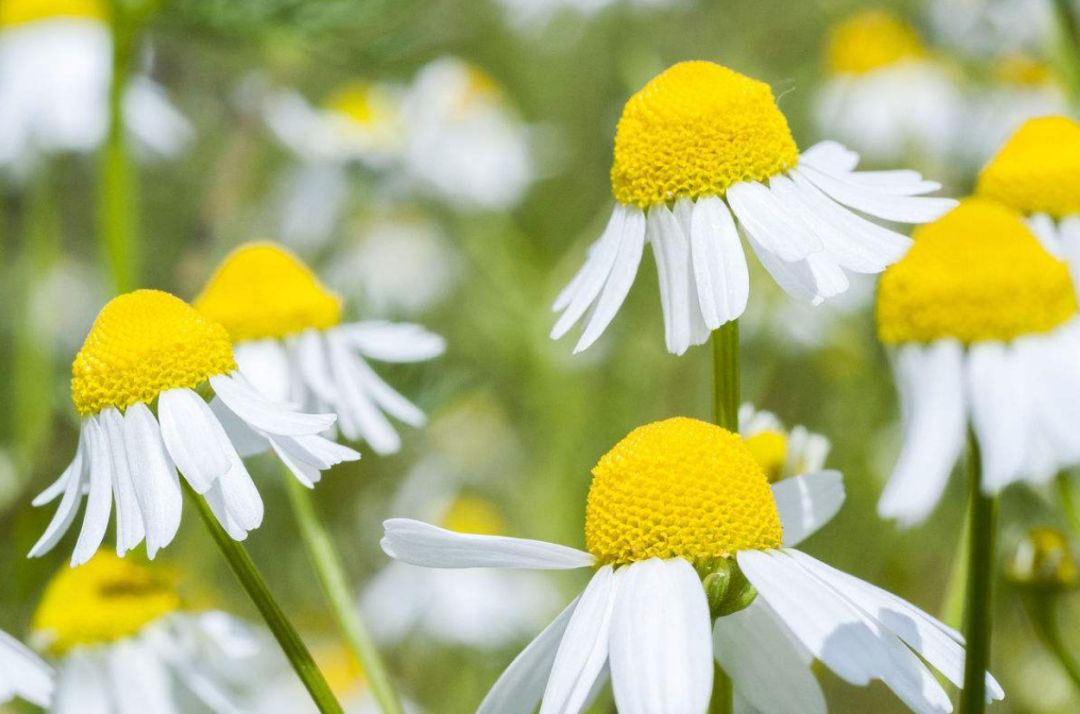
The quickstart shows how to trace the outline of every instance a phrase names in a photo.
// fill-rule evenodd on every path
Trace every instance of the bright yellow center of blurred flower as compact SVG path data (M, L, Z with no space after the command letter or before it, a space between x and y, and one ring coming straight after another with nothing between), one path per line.
M505 522L497 508L490 502L484 499L472 496L463 496L456 499L447 510L443 517L443 525L446 529L458 532L486 535L504 535L507 531Z
M309 268L294 255L271 243L249 243L236 249L224 260L194 303L200 312L225 326L234 342L270 338L280 338L309 329L326 329L341 323L342 300L326 288Z
M339 644L317 648L313 653L316 662L332 691L340 700L347 700L354 696L363 688L365 679L363 669L356 657L347 647Z
M43 20L59 18L77 18L102 20L106 18L105 5L99 0L0 0L0 28L9 27Z
M744 441L751 453L763 469L770 483L774 483L782 478L787 456L787 436L782 432L767 430L745 437Z
M778 108L769 86L719 65L702 61L678 63L652 80L626 103L616 131L611 181L614 197L621 203L644 208L681 197L721 196L732 184L742 181L761 181L796 166L799 154L786 120Z
M962 201L959 206L935 222L920 227L915 234L915 243L904 259L887 269L881 280L877 303L877 318L880 337L884 343L929 342L949 337L968 343L991 340L1007 341L1026 334L1049 332L1074 316L1077 311L1077 302L1067 265L1048 254L1015 211L985 199L972 198Z
M62 655L76 647L106 644L135 635L146 625L180 609L181 601L172 578L163 574L160 569L151 570L128 559L122 559L107 551L100 551L87 563L77 568L64 567L49 582L33 618L32 627L53 655Z
M1046 213L1058 218L1080 214L1080 123L1063 116L1032 118L1017 130L980 174L976 191L978 195L994 199L1024 213Z
M341 114L353 122L360 125L367 125L373 122L376 117L375 107L373 101L373 89L371 84L363 82L356 82L345 85L333 93L326 101L326 109Z
M595 468L587 502L585 532L586 546L600 564L622 565L655 557L665 559L679 556L696 564L729 557L742 550L777 548L781 544L782 528L769 485L761 466L739 436L712 424L688 418L674 418L636 428L601 459Z
M175 388L193 388L215 375L228 373L236 369L231 344L223 327L207 319L177 297L157 290L139 290L113 299L101 310L73 364L71 388L74 405L80 415L89 416L111 405L122 410L137 402L151 403L161 392Z
M840 23L832 31L827 51L828 68L835 74L863 74L904 61L924 57L924 48L914 28L889 13L881 11L867 11L856 15Z

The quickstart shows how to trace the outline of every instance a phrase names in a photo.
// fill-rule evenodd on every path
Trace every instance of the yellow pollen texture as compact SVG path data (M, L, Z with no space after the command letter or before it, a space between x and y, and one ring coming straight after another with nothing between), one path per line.
M60 656L76 647L106 644L135 635L146 625L180 609L181 601L175 589L173 578L162 571L141 566L130 559L122 559L107 551L101 551L87 563L77 568L63 567L48 584L33 618L32 628L54 655Z
M1024 213L1045 213L1057 218L1080 214L1080 123L1063 116L1032 118L1019 128L985 167L979 177L976 190L977 195L996 200Z
M280 338L309 329L327 329L340 323L342 307L340 298L326 288L301 260L289 252L271 243L249 243L236 249L222 262L194 304L200 312L225 326L234 342L270 338Z
M0 0L0 28L14 26L42 20L58 18L76 18L104 20L106 16L104 4L98 0Z
M769 86L714 63L700 61L677 63L651 81L627 101L616 130L611 180L614 197L621 203L644 208L681 197L721 196L730 185L742 181L762 181L797 165L798 151L784 115L779 110Z
M664 559L678 556L695 563L730 557L742 550L777 548L781 544L782 528L770 487L762 469L741 437L712 424L688 418L674 418L636 428L601 459L595 468L587 502L585 532L586 546L601 564L621 565L656 557Z
M877 303L878 334L884 343L926 343L945 338L955 338L966 344L982 341L1008 341L1023 335L1048 332L1072 318L1077 313L1077 302L1067 265L1046 252L1015 211L985 199L970 198L935 222L920 227L914 234L915 243L903 259L886 270L880 282Z
M832 31L827 51L827 61L830 71L836 74L863 74L907 60L924 57L924 48L914 28L888 12L873 10L860 13L836 25Z
M161 392L175 388L194 388L214 375L228 373L236 369L231 344L223 327L199 314L189 305L173 295L158 290L139 290L113 299L101 310L72 366L72 397L76 409L81 416L94 415L110 405L122 410L137 402L151 403Z
M787 440L786 435L780 432L771 430L761 432L745 437L744 442L764 471L769 481L773 483L781 479L787 458Z

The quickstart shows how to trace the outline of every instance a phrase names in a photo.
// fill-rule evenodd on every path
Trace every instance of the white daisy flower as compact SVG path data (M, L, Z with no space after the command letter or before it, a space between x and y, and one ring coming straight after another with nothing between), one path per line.
M0 706L17 698L44 708L49 706L53 695L55 674L51 668L26 646L5 632L0 631Z
M82 421L76 457L60 477L33 501L38 506L60 499L55 515L29 556L38 557L50 551L70 528L85 496L87 507L71 564L83 564L97 551L105 535L115 499L117 553L121 556L145 540L150 559L173 540L181 521L182 495L177 470L197 493L202 494L224 529L238 541L261 524L264 504L237 450L248 452L256 445L268 443L301 481L309 484L320 472L340 462L360 458L356 452L319 436L336 421L333 414L303 414L261 395L238 371L227 331L169 293L142 289L113 299L101 310L72 367L72 399Z
M1043 48L1054 29L1055 21L1052 3L1029 0L931 0L923 4L935 41L977 58L999 56L1003 53L1026 52Z
M951 70L944 62L928 54L914 29L893 15L882 10L867 10L849 18L834 28L827 51L828 76L816 99L815 114L819 130L844 142L871 162L894 165L914 153L919 157L932 160L946 154L953 144L965 110L962 91Z
M239 714L237 703L245 692L234 681L238 669L250 667L259 651L259 640L249 626L221 612L190 613L182 611L182 602L170 577L102 551L78 569L65 568L50 581L34 616L35 640L58 664L55 692L49 711L53 714L145 714L174 714L183 710Z
M712 330L741 316L750 291L747 264L736 221L759 259L778 284L794 297L817 304L848 289L847 271L876 274L901 257L910 245L910 239L862 218L856 211L891 221L918 223L932 220L956 203L950 199L919 197L940 187L911 171L855 172L858 155L833 142L823 142L800 154L768 85L709 62L682 62L663 72L627 102L616 133L612 185L617 203L607 228L591 248L584 266L557 298L553 309L562 313L551 334L559 339L593 308L575 352L594 344L618 312L635 278L646 241L652 245L658 271L667 349L676 355L707 340Z
M0 107L0 166L25 175L40 155L67 151L90 152L102 142L107 130L108 96L112 75L112 39L106 18L106 6L99 0L5 0L0 6ZM128 128L146 149L164 155L174 155L188 143L192 132L189 122L173 108L159 88L145 77L136 77L128 87L124 108Z
M762 467L771 484L789 477L822 471L831 447L830 441L823 435L811 432L802 425L798 425L788 430L774 413L757 409L747 402L740 407L738 416L740 433L755 458Z
M517 117L498 84L483 71L456 58L444 57L430 63L418 72L404 103L404 115L407 132L405 166L407 174L424 189L462 209L506 210L520 201L534 177L534 167L529 144L529 129Z
M595 467L586 510L585 537L588 551L531 540L456 533L417 521L387 520L383 549L395 559L431 568L596 569L587 587L512 663L480 706L479 713L528 714L540 703L542 712L579 713L593 691L610 676L619 712L704 714L710 702L715 658L733 681L738 698L760 711L808 714L826 711L824 699L810 668L814 658L855 686L883 680L912 711L950 712L950 699L923 660L957 686L962 684L964 651L960 635L900 598L825 565L793 548L833 516L843 501L842 477L834 471L787 479L771 487L740 436L697 420L678 418L640 427L618 444ZM995 699L1003 697L1000 688L988 674L988 688Z
M879 513L908 525L923 521L936 505L963 450L969 425L977 437L982 458L984 491L993 495L1016 481L1046 482L1063 466L1080 462L1080 445L1075 432L1080 415L1080 323L1077 319L1077 300L1066 264L1046 252L1016 212L984 198L967 199L937 222L918 229L911 253L884 274L879 285L877 314L879 337L891 348L903 423L903 445L896 466L878 505Z
M270 243L248 243L234 250L220 265L194 304L203 314L225 326L235 346L235 356L241 372L262 393L273 400L291 402L313 410L333 412L342 433L350 440L364 439L380 455L400 450L401 439L386 414L417 428L426 422L423 412L381 379L369 365L367 359L398 363L424 361L444 353L444 339L414 324L373 321L343 324L341 298L327 290L309 268L295 256ZM283 456L303 484L310 486L318 479L318 471L308 459L293 460ZM261 442L251 448L262 450L268 445Z

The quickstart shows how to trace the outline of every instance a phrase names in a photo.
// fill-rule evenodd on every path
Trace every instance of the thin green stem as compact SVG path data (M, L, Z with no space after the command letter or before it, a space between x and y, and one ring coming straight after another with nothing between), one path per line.
M734 710L734 691L732 681L726 674L720 666L716 664L714 673L713 692L708 711L708 714L733 714Z
M1065 518L1075 535L1080 536L1080 512L1077 507L1075 496L1071 480L1070 475L1067 471L1063 471L1057 476L1056 483L1060 504Z
M1047 649L1056 659L1079 693L1080 691L1080 666L1065 642L1061 632L1058 612L1060 597L1055 593L1028 593L1022 593L1022 601L1039 639Z
M1080 112L1080 18L1071 0L1053 0L1059 29L1059 48L1058 53L1061 58L1062 71L1070 91L1074 112Z
M286 474L287 491L303 542L337 624L347 639L353 652L363 669L369 687L384 714L402 714L402 706L377 649L358 611L340 556L329 535L316 513L311 493L290 474Z
M233 572L260 613L295 671L310 694L319 711L323 714L343 714L343 710L301 638L270 592L259 571L242 544L233 540L222 528L204 500L186 482L182 482L185 492L196 508Z
M962 628L968 576L968 555L970 535L970 510L965 516L957 542L957 546L946 589L941 612L941 619L952 628Z
M739 428L738 419L738 412L740 404L740 358L738 321L734 320L723 325L712 333L714 380L714 419L717 424L733 432L737 432Z
M970 503L968 577L963 633L966 641L964 684L960 699L959 714L982 714L986 708L986 674L989 664L991 644L992 606L997 503L995 497L984 495L982 488L981 457L978 442L973 432L969 431L967 460L970 489Z

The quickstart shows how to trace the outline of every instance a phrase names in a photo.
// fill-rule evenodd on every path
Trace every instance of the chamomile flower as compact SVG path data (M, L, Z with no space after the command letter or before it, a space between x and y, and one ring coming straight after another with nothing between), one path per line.
M50 581L32 621L38 646L57 662L58 674L50 712L57 714L107 713L140 714L147 712L166 714L181 711L235 712L242 693L226 675L228 669L253 660L258 651L258 640L249 626L220 612L187 612L170 576L102 551L78 569L63 569ZM198 709L183 708L197 701Z
M0 107L0 166L24 174L41 155L67 151L88 152L96 148L106 135L108 95L112 74L112 39L106 18L106 4L100 0L6 0L0 4ZM187 120L174 109L157 86L145 77L136 77L127 90L124 109L129 129L142 146L162 155L174 155L188 142L192 130Z
M824 713L826 704L810 667L814 658L856 686L882 679L914 712L951 712L950 700L923 660L959 687L962 680L964 651L960 636L902 599L834 569L792 548L834 516L844 498L841 476L833 471L790 478L772 486L742 438L717 426L690 419L676 418L640 427L615 446L595 467L585 514L586 551L549 543L496 536L465 535L404 518L387 521L383 549L397 560L435 568L596 569L587 587L513 662L482 703L480 713L526 714L542 701L540 712L579 712L595 688L610 676L619 711L703 714L709 705L715 657L733 681L737 696L760 712ZM999 699L1002 691L988 676L990 692Z
M870 161L893 164L913 152L920 157L931 159L942 155L951 147L963 112L962 93L948 66L927 52L914 28L887 12L872 9L852 16L834 28L827 51L828 77L817 98L816 117L819 128L849 145Z
M1052 477L1060 467L1080 461L1080 442L1074 436L1080 413L1080 324L1077 320L1077 300L1067 265L1047 252L1016 212L986 199L973 198L915 234L915 245L906 257L883 274L876 303L879 338L891 349L903 421L903 443L898 462L878 505L879 514L910 524L921 522L934 508L963 449L969 423L977 437L982 458L984 490L992 494L1021 479L1040 483Z
M757 409L747 402L740 407L738 416L740 432L747 446L762 467L771 484L793 476L821 471L832 446L826 436L811 432L800 424L788 430L774 413Z
M0 706L17 698L46 708L52 699L55 675L52 669L34 653L19 641L0 630Z
M33 501L38 506L60 499L54 517L29 555L39 557L52 549L73 524L85 496L87 507L71 564L84 564L97 550L104 538L115 498L117 554L122 555L145 540L149 558L172 541L180 524L183 500L177 470L194 490L203 495L219 522L234 539L242 540L263 521L263 502L237 451L268 442L300 479L308 483L322 470L360 455L319 436L336 421L332 414L303 414L263 396L239 374L226 328L201 315L177 297L160 291L140 290L114 298L101 310L72 366L71 394L82 424L75 458L59 478Z
M856 211L892 221L918 223L932 220L955 204L951 199L920 197L940 187L912 171L854 172L859 156L833 142L823 142L800 154L769 86L708 61L678 63L655 78L627 102L617 128L611 179L616 205L606 229L590 249L585 264L555 301L554 310L562 313L551 334L557 340L593 308L575 352L586 349L603 333L621 306L635 278L646 241L652 245L658 271L667 350L678 355L707 339L711 330L739 317L747 306L749 275L736 221L769 274L792 296L816 304L843 292L849 287L846 272L877 273L900 258L911 244L908 238L862 218Z
M445 350L444 339L414 324L375 321L342 323L342 304L297 257L270 243L250 243L237 248L224 260L194 303L197 310L225 327L234 345L236 360L243 375L266 397L336 414L338 427L349 440L364 439L380 455L400 450L401 439L386 414L417 428L426 422L423 412L381 379L364 358L388 362L415 362L435 358ZM317 460L284 458L303 484L310 486L318 479ZM257 450L266 443L251 445Z

